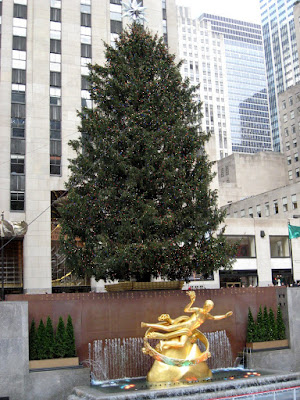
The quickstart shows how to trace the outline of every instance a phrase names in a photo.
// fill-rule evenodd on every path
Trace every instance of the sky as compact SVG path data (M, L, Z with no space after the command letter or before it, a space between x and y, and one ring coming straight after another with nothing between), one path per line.
M194 0L176 0L176 4L190 7L192 9L193 17L197 17L203 13L208 13L221 16L230 18L243 20L249 22L260 24L259 0Z

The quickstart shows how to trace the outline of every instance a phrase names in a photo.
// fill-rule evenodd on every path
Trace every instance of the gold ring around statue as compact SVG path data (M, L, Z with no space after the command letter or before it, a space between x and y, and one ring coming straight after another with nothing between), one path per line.
M179 367L186 366L196 365L202 362L207 360L210 356L209 349L209 345L208 341L206 337L201 331L195 330L193 336L200 340L205 346L206 350L202 353L200 357L193 359L189 360L185 359L177 359L168 357L162 354L153 348L150 344L147 335L154 330L150 327L145 334L144 341L144 345L143 352L149 355L155 359L155 360L159 361L168 365L175 366Z

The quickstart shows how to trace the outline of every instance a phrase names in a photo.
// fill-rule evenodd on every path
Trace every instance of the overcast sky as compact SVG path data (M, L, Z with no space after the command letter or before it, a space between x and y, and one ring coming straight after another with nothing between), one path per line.
M186 6L191 7L194 17L198 16L205 12L221 16L228 17L232 18L260 24L259 0L193 0L176 0L177 4Z

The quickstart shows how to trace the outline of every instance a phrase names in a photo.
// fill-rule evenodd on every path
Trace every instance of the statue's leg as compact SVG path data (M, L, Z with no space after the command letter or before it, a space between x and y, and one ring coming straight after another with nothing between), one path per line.
M161 348L163 349L176 348L180 348L184 347L187 341L188 337L188 335L182 335L178 341L165 341L165 342L161 344Z
M163 340L174 339L172 338L180 337L184 335L187 335L190 331L187 329L181 329L168 333L154 332L150 332L147 334L147 338Z
M166 325L168 326L161 324L154 324L141 322L141 327L153 328L155 329L167 331L171 331L175 329L177 328L175 326L175 328L171 325Z

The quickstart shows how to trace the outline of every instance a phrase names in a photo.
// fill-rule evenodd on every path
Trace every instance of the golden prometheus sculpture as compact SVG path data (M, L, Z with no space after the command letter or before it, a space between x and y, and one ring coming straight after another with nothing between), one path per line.
M205 301L203 308L193 307L192 306L196 299L196 295L194 291L188 291L187 294L190 298L189 304L185 307L184 312L193 314L190 316L186 315L173 319L167 314L163 314L158 317L158 323L141 323L141 327L148 328L145 334L143 352L149 355L155 359L154 363L147 376L148 382L167 382L184 381L191 382L201 380L212 377L212 373L205 362L211 355L209 351L209 344L206 336L197 329L201 325L208 319L213 320L220 320L233 315L231 310L224 315L214 316L209 313L215 304L210 300ZM159 342L154 349L150 344L148 339L158 339ZM197 343L197 338L201 341L206 349L202 353Z

